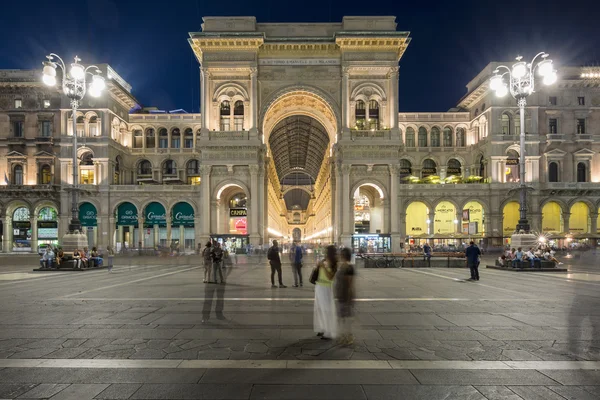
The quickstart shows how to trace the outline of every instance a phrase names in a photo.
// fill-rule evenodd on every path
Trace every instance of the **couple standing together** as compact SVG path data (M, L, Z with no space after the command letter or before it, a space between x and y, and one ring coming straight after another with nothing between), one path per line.
M278 243L275 239L273 242L273 246L269 248L267 255L271 268L271 283L272 288L276 288L275 281L275 273L277 273L279 286L281 288L286 288L282 281L282 271L281 267L282 265L279 252ZM302 287L303 285L301 270L303 254L300 246L295 243L290 250L290 260L292 264L292 269L294 280L294 287Z

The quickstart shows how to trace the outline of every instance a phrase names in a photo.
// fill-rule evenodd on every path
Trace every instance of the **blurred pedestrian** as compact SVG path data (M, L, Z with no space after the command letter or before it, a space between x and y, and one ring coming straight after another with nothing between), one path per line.
M292 264L292 270L294 281L294 287L303 286L302 273L301 273L303 254L302 248L295 241L290 251L290 257Z
M314 317L314 330L323 340L329 340L337 337L338 331L338 323L335 308L335 304L332 285L334 277L337 271L338 263L335 245L331 245L326 248L326 258L317 264L318 272L318 277L315 286Z
M210 240L206 243L205 247L202 252L204 271L204 276L203 283L207 283L210 282L211 271L212 267L212 254L211 250L212 245Z
M215 242L211 254L212 254L213 276L213 283L219 283L217 280L217 272L219 275L221 284L224 284L225 282L223 275L222 267L223 257L223 251L219 242Z
M479 248L475 244L472 240L469 246L465 251L467 262L467 266L469 267L471 276L469 280L475 281L479 281L479 274L478 270L479 264L479 257L481 256L481 252Z
M108 271L108 272L112 272L113 267L114 253L112 246L108 245L110 246L107 246Z
M286 288L282 281L282 275L281 262L278 245L278 243L275 239L272 246L269 249L267 253L267 258L269 261L271 268L271 278L272 288L276 288L274 279L275 273L276 271L278 275L279 288Z
M350 249L345 247L340 252L341 257L340 266L335 276L335 286L336 296L338 303L338 311L340 322L340 332L339 343L345 345L349 345L353 343L354 339L351 328L353 315L353 306L355 295L354 285L355 273L355 269L351 262L352 253Z

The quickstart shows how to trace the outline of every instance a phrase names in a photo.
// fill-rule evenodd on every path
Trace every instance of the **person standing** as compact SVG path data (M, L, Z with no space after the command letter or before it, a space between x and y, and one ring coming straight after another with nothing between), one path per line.
M292 270L294 281L294 287L303 286L302 273L301 275L302 260L303 256L302 247L295 243L294 243L290 251L290 256L292 263Z
M318 272L318 277L315 286L314 317L314 331L324 340L329 340L337 337L338 329L338 323L335 308L335 304L332 285L338 266L336 247L332 245L326 247L326 258L317 264Z
M431 249L430 245L426 242L424 246L423 245L424 259L426 261L430 261L431 257Z
M217 271L220 278L220 283L223 284L225 283L223 276L222 266L223 256L223 251L219 242L215 242L212 251L213 273L213 277L214 283L218 283L217 278Z
M211 249L212 245L210 241L210 240L206 243L205 247L202 252L204 271L204 276L203 283L207 283L210 282L211 271L212 267L212 253Z
M354 292L354 281L355 271L354 267L351 263L352 254L349 248L343 248L340 253L341 257L340 267L335 276L335 286L336 296L338 303L338 312L340 320L340 334L339 343L345 345L353 344L354 340L351 327L353 314L353 302L355 297Z
M278 276L279 288L286 288L282 281L282 275L281 262L278 245L278 243L275 239L272 246L268 250L267 254L267 258L269 261L271 268L271 278L272 288L277 287L274 280L275 272L277 272Z
M479 259L481 253L480 249L477 247L473 241L471 241L469 247L465 250L465 254L467 259L467 266L469 267L471 276L470 280L474 280L479 281L479 271L478 273Z
M113 267L114 253L112 246L108 245L110 246L107 246L107 250L108 268L108 272L112 272Z

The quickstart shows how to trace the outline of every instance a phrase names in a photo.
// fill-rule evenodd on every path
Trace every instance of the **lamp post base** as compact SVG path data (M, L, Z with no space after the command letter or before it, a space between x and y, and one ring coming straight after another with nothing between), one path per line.
M64 252L72 252L76 249L83 250L84 247L88 247L88 240L87 236L79 231L73 231L75 232L70 232L64 235L62 239L62 244L61 246Z
M515 249L520 247L524 250L528 250L530 248L535 248L537 245L537 240L538 240L537 236L531 233L525 233L523 231L514 233L511 237L511 242L510 246Z

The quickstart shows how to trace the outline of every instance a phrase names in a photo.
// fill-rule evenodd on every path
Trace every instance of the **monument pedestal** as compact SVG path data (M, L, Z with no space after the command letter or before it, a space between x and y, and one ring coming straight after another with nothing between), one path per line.
M72 233L68 233L63 236L61 246L64 252L72 252L76 249L83 250L84 247L88 247L88 240L87 236L79 231L75 231Z
M526 233L522 232L514 233L511 237L511 242L510 247L516 249L520 247L525 251L529 250L529 248L537 248L538 237L535 235L530 233Z

